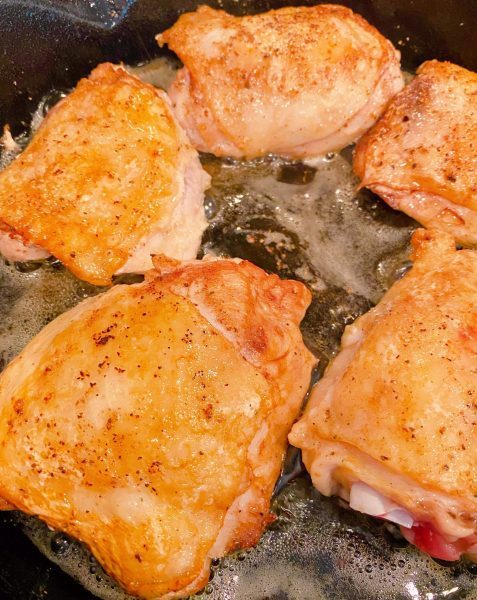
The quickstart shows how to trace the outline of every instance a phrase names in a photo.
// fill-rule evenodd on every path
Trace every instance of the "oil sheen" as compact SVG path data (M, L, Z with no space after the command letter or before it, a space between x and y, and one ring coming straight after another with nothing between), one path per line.
M241 257L252 261L268 271L303 281L313 292L313 302L302 325L305 341L321 360L317 378L337 350L344 327L377 302L388 287L408 269L409 237L417 225L404 215L393 210L366 191L357 192L358 182L351 171L351 147L339 154L328 155L308 165L271 156L252 161L220 160L207 154L201 157L204 168L212 175L212 185L206 195L205 208L209 224L203 238L201 253ZM297 452L290 450L272 505L278 519L265 533L257 547L213 562L210 584L197 597L225 600L243 600L265 598L300 600L353 600L477 598L473 568L462 562L447 567L410 548L393 527L347 510L339 500L320 497L304 473ZM15 266L0 259L0 369L4 367L47 322L88 296L100 290L77 280L54 259ZM105 600L122 600L128 598L106 574L84 546L31 517L17 515L11 527L19 527L44 554L96 596ZM130 69L154 85L167 88L178 64L163 58ZM32 130L36 129L49 108L65 94L66 90L54 90L43 99L33 117ZM9 145L0 158L1 168L14 158L16 150ZM20 150L27 143L31 131L17 139Z

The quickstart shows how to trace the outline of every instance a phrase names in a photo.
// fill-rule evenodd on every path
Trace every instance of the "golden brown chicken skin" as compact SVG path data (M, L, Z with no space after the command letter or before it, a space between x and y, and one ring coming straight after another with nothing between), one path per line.
M211 559L232 550L253 545L271 518L269 511L270 498L281 467L288 432L305 395L315 359L304 346L298 325L310 301L310 294L302 283L280 280L245 261L219 260L179 264L167 259L156 259L157 270L149 273L146 283L116 287L104 294L87 300L49 324L8 367L0 379L0 495L6 502L85 542L106 570L115 577L128 592L144 598L184 597L206 585Z
M104 285L110 283L113 274L120 272L143 272L152 267L151 254L162 252L180 260L195 258L206 223L203 211L203 192L209 180L201 168L198 157L175 120L165 94L131 75L122 67L106 63L97 67L87 79L81 80L75 90L50 111L25 151L0 174L0 252L12 260L24 260L52 254L59 259L77 276L93 284Z
M413 269L391 288L377 306L346 329L340 351L314 390L304 415L289 435L290 442L302 449L304 461L318 490L326 495L337 494L349 501L352 508L396 522L410 541L433 556L447 560L456 560L463 552L477 558L477 338L477 253L471 250L456 251L453 239L444 232L419 230L413 236Z
M374 124L391 97L403 88L403 83L399 63L399 54L383 36L362 18L345 7L334 5L320 5L311 7L287 7L252 16L237 17L205 6L181 16L175 25L157 37L160 44L167 44L180 58L184 64L169 90L176 115L196 148L221 156L252 157L273 153L299 158L312 157L346 146Z
M477 242L477 74L448 62L429 61L421 65L414 80L392 102L379 122L357 144L353 168L362 181L361 185L370 188L394 208L405 212L426 227L448 231L461 243L475 246Z

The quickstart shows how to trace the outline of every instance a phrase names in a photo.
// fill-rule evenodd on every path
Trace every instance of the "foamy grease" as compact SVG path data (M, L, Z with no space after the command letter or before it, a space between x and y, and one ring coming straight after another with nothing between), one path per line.
M273 157L244 162L202 157L204 166L214 177L204 206L210 223L201 251L251 258L260 266L286 276L295 276L309 285L315 299L304 323L304 334L315 351L330 357L336 350L344 326L378 300L384 291L408 268L408 240L414 224L367 193L356 194L357 179L352 174L349 151L317 160L311 167ZM197 597L243 600L265 598L304 600L382 600L396 597L423 600L442 598L477 598L472 576L463 562L448 569L389 535L384 523L344 510L338 501L321 498L305 477L286 485L273 502L278 521L265 532L257 548L213 562L210 584ZM49 321L99 289L81 282L52 260L20 266L11 265L0 259L0 369ZM30 517L18 516L26 534L44 554L96 596L105 600L125 600L129 597L107 576L85 547ZM130 70L155 85L167 88L178 64L163 58ZM32 131L36 129L50 106L64 94L55 90L44 98L33 116ZM13 150L0 156L0 166L5 166L16 154ZM23 148L28 141L28 132L16 140Z

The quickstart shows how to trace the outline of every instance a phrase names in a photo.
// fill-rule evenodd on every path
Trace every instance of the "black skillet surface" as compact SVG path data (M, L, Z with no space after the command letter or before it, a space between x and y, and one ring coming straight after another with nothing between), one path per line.
M206 203L211 226L205 235L203 249L212 248L249 259L268 270L284 276L297 276L312 284L315 299L302 328L308 343L321 359L321 369L334 352L345 324L366 310L406 266L404 249L414 223L377 202L370 194L336 196L332 188L338 172L349 181L349 152L318 166L317 170L266 159L244 166L204 157L204 166L214 175L214 183ZM301 469L292 452L273 505L278 521L265 533L258 548L213 565L213 577L203 596L217 599L372 600L410 599L421 600L477 598L476 568L462 563L446 565L423 557L381 523L349 513L334 500L323 499L313 491L305 475L287 483ZM159 55L153 36L174 22L180 13L197 7L195 0L35 0L0 1L0 123L11 123L14 133L24 132L41 97L52 88L67 89L99 62L106 60L136 63ZM477 71L477 45L473 39L477 18L476 1L377 0L358 0L343 2L367 18L395 43L402 53L404 66L412 69L428 58L449 59ZM22 531L17 518L7 513L0 517L0 598L15 600L49 598L53 600L88 600L93 596L39 553ZM286 195L301 207L310 195L314 197L320 217L322 246L334 250L325 228L345 230L334 249L350 243L342 257L367 256L352 263L351 280L356 276L356 289L334 276L333 269L292 228L285 227L280 205ZM95 563L86 576L80 547L46 531L35 531L57 562L80 576L90 586L102 574ZM284 0L226 0L209 3L237 14L261 11L291 3ZM25 279L12 294L4 269L0 274L0 316L8 314L9 304L30 284ZM285 217L294 221L294 207L289 202ZM370 271L365 283L360 282L360 270ZM50 277L56 266L41 267ZM55 310L45 313L44 322L55 316ZM352 225L354 218L361 222L356 233ZM320 277L328 282L325 290L320 283ZM376 253L376 265L368 260ZM78 295L92 292L82 288ZM309 218L306 212L297 221ZM347 266L338 264L338 273ZM314 4L304 1L293 4Z

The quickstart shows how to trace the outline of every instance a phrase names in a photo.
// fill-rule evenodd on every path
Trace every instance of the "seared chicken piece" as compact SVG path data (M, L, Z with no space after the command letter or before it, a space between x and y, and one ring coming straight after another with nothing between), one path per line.
M146 598L183 598L207 584L210 560L232 550L253 545L270 519L269 502L280 469L289 431L307 389L314 359L304 345L298 325L311 299L302 283L281 280L244 261L220 260L179 264L172 260L155 258L156 268L141 285L117 286L106 293L87 300L49 324L0 376L0 495L4 501L85 542L100 562L130 593Z
M340 351L313 392L303 417L293 428L288 440L303 450L303 459L317 489L325 495L337 494L349 502L354 509L398 523L407 539L432 556L453 561L464 553L477 560L477 367L477 253L471 250L456 251L453 239L445 232L418 230L413 236L414 262L413 269L391 288L377 306L346 329Z
M91 283L101 285L110 283L113 274L123 272L142 272L152 267L151 254L162 253L178 259L195 258L206 223L203 211L203 193L210 179L201 168L198 156L174 118L166 94L132 76L123 67L105 63L97 67L87 79L81 80L75 90L50 111L25 151L0 174L0 251L10 260L27 260L52 254L62 261L75 275Z
M462 244L477 245L477 74L447 62L430 61L423 64L417 71L418 75L406 89L396 97L375 127L359 141L355 154L354 169L362 181L361 185L380 195L389 205L406 213L426 227L448 231Z
M12 230L0 221L0 254L6 259L10 261L20 262L32 260L38 260L47 258L50 256L50 252L36 245L28 243Z
M346 146L373 125L389 101L403 86L398 53L389 42L362 18L343 6L322 5L311 7L288 7L253 16L236 17L203 5L195 12L182 15L174 26L157 37L160 45L165 44L179 56L185 66L178 74L169 91L176 115L196 148L219 156L252 157L273 153L299 158L316 156Z

